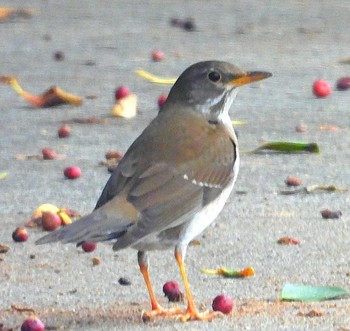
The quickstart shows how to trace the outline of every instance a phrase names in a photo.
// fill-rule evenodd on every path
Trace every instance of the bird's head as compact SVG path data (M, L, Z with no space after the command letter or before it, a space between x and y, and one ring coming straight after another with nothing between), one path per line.
M238 87L270 77L271 73L256 71L249 72L243 71L230 63L219 61L203 61L195 64L186 69L177 80L170 92L167 100L167 104L177 104L183 107L189 108L203 115L209 121L216 122L220 122L223 116L228 116L228 111L237 94Z

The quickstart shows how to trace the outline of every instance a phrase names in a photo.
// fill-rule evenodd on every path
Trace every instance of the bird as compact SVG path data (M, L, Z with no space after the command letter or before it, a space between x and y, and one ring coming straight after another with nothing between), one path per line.
M131 145L110 176L92 213L82 217L73 223L48 234L37 240L36 245L56 242L81 244L86 241L91 242L113 242L113 250L118 251L129 247L137 250L137 257L140 270L146 284L151 303L151 310L144 312L143 317L150 319L159 316L175 316L183 321L194 320L211 320L217 316L217 312L199 312L191 292L184 261L188 244L208 227L217 217L223 208L232 190L239 171L239 154L237 138L229 115L229 111L240 86L255 82L273 76L267 71L244 71L227 62L211 60L196 63L187 68L179 77L170 90L166 103L162 106L157 115ZM149 273L149 263L147 252L155 250L164 250L173 248L184 286L187 305L186 309L177 308L165 309L159 304L152 286Z

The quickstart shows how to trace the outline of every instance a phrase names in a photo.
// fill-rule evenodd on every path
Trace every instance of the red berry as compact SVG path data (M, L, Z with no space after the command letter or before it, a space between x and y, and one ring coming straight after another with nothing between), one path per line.
M29 318L24 321L21 327L21 331L45 331L45 325L39 319L34 317L35 318Z
M285 181L285 184L288 186L297 186L301 185L302 182L300 178L292 176L288 176Z
M350 87L350 76L348 76L340 78L337 82L337 89L340 90L348 90Z
M300 124L295 127L296 132L302 133L306 132L308 128L307 127L307 126L303 124Z
M64 172L64 176L69 179L75 179L80 177L81 175L81 169L77 166L72 166L65 168Z
M324 80L318 80L314 82L313 87L313 93L318 97L323 98L328 96L332 91L332 89L330 83Z
M59 227L60 227L62 223L61 219L58 214L51 212L45 212L45 210L42 214L42 226L44 230L49 231L53 231Z
M229 314L232 311L233 307L233 303L232 299L228 296L221 294L223 295L218 295L218 296L214 298L212 305L213 310L215 311L219 311L225 314Z
M167 99L168 95L166 94L161 94L159 97L157 102L158 104L159 109L163 108L162 107L165 103Z
M69 126L67 125L63 125L59 128L58 133L59 138L64 138L69 136L71 132L71 130Z
M165 57L165 55L163 51L159 50L154 50L152 53L152 57L153 61L158 62L163 61Z
M115 99L118 100L119 100L128 96L131 94L130 90L126 87L124 86L120 86L115 92Z
M85 242L82 244L82 248L84 252L91 252L95 250L97 245L97 244L93 242Z
M175 281L169 281L165 283L163 287L163 292L170 302L175 302L182 301L183 297L183 293L180 291L179 284Z
M42 149L42 151L43 159L48 160L56 159L57 158L57 154L56 153L53 149L46 147Z
M12 237L15 242L23 242L27 240L28 238L28 234L26 229L22 227L18 227L12 234Z

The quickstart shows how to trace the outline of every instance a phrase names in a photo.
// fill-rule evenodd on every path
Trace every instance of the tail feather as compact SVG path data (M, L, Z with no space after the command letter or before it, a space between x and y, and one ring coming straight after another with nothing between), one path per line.
M85 241L96 242L116 239L124 234L127 230L127 228L132 224L128 221L109 217L104 213L103 208L99 208L90 214L85 216L71 224L65 226L40 238L36 242L37 245L60 241L63 243L81 243Z

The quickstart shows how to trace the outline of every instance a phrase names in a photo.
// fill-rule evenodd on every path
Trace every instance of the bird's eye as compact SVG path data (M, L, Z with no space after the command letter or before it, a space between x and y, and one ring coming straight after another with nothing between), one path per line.
M208 78L213 82L218 82L221 78L221 74L219 72L215 71L211 71L208 75Z

